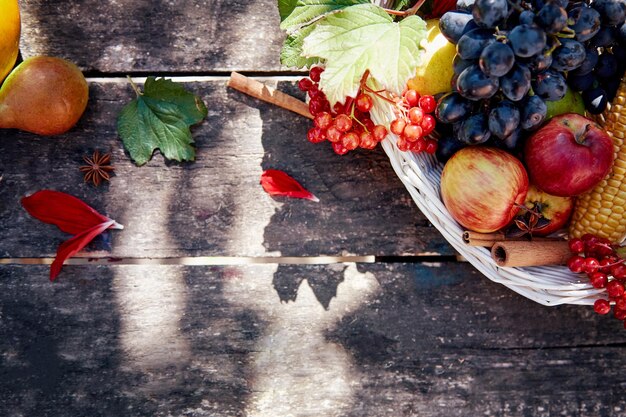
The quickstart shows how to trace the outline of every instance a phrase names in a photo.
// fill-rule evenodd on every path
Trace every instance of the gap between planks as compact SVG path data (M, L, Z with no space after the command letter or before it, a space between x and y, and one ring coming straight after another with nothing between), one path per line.
M452 262L462 261L458 257L423 254L411 256L376 256L372 255L360 256L339 256L281 257L237 257L203 256L155 258L113 257L109 256L78 256L65 261L64 265L177 265L200 266L218 266L264 264L320 265L325 265L341 263L419 263ZM0 265L50 265L55 259L51 257L20 257L16 258L0 258Z

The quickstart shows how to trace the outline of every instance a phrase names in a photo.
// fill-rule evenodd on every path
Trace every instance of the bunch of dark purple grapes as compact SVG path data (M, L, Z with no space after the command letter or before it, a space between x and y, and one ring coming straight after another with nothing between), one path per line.
M444 161L461 146L486 143L514 152L518 151L523 138L542 124L548 111L546 102L562 100L570 84L572 90L583 92L583 99L589 112L595 114L602 112L617 90L626 62L625 50L626 40L626 0L596 0L591 2L560 0L457 0L457 10L448 12L441 17L439 24L442 34L451 42L456 44L457 54L453 63L454 75L451 81L453 91L439 97L436 115L442 126L439 159ZM448 124L447 132L442 124Z

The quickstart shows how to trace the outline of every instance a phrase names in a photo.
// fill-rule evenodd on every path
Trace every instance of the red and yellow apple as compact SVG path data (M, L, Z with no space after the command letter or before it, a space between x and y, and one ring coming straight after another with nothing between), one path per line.
M452 156L445 165L441 177L441 190L442 200L452 217L460 224L467 229L478 232L487 233L497 231L510 223L525 200L529 185L528 174L520 161L509 153L496 148L472 146L461 149Z
M540 190L531 183L525 200L524 205L530 209L537 209L544 219L549 221L548 225L532 232L533 236L546 236L563 228L568 221L572 213L575 199L572 197L562 197L551 195Z
M590 190L608 174L612 166L614 153L613 142L606 132L594 122L578 114L570 113L553 118L528 138L524 148L524 159L531 182L548 194L565 197L578 195Z

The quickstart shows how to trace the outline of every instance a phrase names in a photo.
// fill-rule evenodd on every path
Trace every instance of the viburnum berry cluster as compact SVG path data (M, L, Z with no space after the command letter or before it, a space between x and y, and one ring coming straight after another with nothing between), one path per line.
M426 152L433 155L436 152L438 144L436 140L428 137L433 131L436 125L436 118L432 115L437 105L437 103L434 97L430 95L421 96L417 91L411 89L407 89L400 100L396 100L397 104L394 110L396 117L390 124L390 131L398 136L396 146L401 151Z
M344 103L336 103L331 109L330 104L326 96L319 88L319 81L324 68L319 66L310 68L309 77L301 79L298 84L300 90L307 92L309 99L309 111L314 117L314 125L307 133L308 140L313 143L318 143L328 140L337 154L342 155L357 148L372 149L387 136L388 132L386 127L382 125L377 125L372 121L369 113L373 106L373 98L366 91L365 82L367 74L361 84L360 90L356 98L347 97Z
M568 243L573 256L569 259L567 266L574 273L586 273L593 287L600 289L606 289L607 299L602 298L595 301L594 306L594 311L601 315L608 314L611 310L611 304L614 305L614 317L624 322L626 328L626 293L625 289L626 277L626 269L625 260L620 257L619 247L612 244L610 240L590 234L586 234L579 238L570 239Z

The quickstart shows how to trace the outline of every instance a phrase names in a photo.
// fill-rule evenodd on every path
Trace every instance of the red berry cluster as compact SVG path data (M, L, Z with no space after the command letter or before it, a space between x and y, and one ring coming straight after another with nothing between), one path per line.
M611 302L614 302L614 317L624 322L626 328L626 294L625 290L626 276L626 266L623 259L619 256L614 245L607 239L590 234L586 234L579 238L571 239L568 244L571 251L574 255L569 259L567 265L572 272L579 273L586 273L593 287L600 289L605 288L609 299L597 299L594 304L594 310L599 314L608 314L611 309Z
M388 132L386 127L382 125L375 125L371 119L369 112L374 104L371 96L361 91L356 98L348 97L344 103L336 103L331 110L330 104L324 93L319 88L319 82L323 67L311 67L309 78L304 78L299 81L298 87L309 95L309 111L314 117L314 125L307 133L308 140L313 143L318 143L328 140L337 154L342 155L357 148L372 149L387 136Z
M421 96L417 91L409 89L404 92L402 99L398 99L396 110L396 119L391 122L390 129L394 134L399 135L396 144L400 151L409 151L420 152L424 151L430 154L434 154L438 145L436 140L427 137L434 131L436 124L435 117L432 115L437 105L435 98L430 95Z

